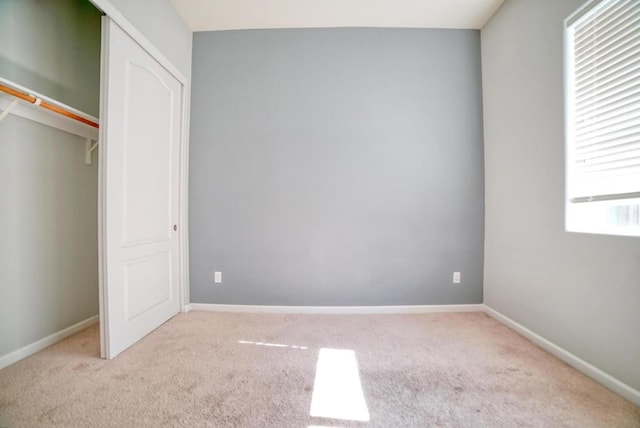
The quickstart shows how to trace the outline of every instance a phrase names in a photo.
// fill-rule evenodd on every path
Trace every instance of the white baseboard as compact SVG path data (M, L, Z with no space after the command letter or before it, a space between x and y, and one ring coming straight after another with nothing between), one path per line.
M640 391L636 390L630 386L597 368L561 347L548 340L506 316L486 305L482 305L485 313L516 332L528 339L540 347L594 380L638 406L640 406Z
M48 347L84 329L99 322L99 316L96 315L69 327L52 334L46 337L3 356L0 356L0 370L39 351Z
M483 304L442 305L370 306L273 306L251 305L217 304L207 304L191 303L188 310L199 311L228 312L263 313L294 314L399 314L422 313L453 312L483 312Z

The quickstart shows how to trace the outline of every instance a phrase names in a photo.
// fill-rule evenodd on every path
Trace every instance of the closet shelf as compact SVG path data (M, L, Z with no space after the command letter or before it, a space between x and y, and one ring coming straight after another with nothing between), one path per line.
M78 110L19 85L0 76L0 122L10 113L47 125L84 138L86 142L86 151L85 162L91 165L91 154L97 146L99 124L97 119Z
M0 91L8 94L22 100L54 112L61 115L75 120L95 128L100 128L98 123L81 116L73 112L52 103L45 101L41 98L34 95L21 92L10 87L0 83Z

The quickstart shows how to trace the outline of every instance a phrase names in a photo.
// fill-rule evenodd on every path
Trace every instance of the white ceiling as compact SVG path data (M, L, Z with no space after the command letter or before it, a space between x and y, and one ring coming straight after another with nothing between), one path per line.
M388 27L480 29L505 0L171 0L192 31L230 30L235 29L293 28L342 27Z

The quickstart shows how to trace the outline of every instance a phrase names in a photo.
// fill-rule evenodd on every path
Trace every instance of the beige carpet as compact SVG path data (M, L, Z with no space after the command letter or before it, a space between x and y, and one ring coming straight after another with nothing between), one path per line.
M278 315L192 312L178 315L113 361L99 360L98 326L86 330L58 344L0 371L0 427L154 427L158 426L213 427L441 427L640 427L640 409L599 385L482 313L399 315Z

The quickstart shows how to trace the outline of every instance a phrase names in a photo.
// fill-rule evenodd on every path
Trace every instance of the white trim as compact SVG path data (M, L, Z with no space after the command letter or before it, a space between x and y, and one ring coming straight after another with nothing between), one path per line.
M485 304L483 305L485 313L506 326L571 366L594 380L638 406L640 406L640 391L636 390L630 386L599 369L563 348L548 340Z
M251 305L217 304L209 304L191 303L188 310L199 311L227 312L269 313L290 314L400 314L423 313L460 312L483 312L483 304L441 305L410 305L388 306L273 306Z
M72 335L97 323L99 318L98 314L69 327L52 334L46 337L3 356L0 357L0 370L12 364L63 340Z
M110 351L108 342L106 339L109 333L107 322L108 309L106 289L108 260L106 254L105 242L107 234L106 221L106 189L107 181L105 177L107 152L108 148L107 140L108 136L105 119L108 97L108 62L107 53L109 49L109 36L110 26L106 24L106 18L102 17L101 22L101 44L100 85L100 120L99 139L102 143L99 148L98 181L98 254L99 298L100 336L100 354L102 359L106 358Z
M95 6L105 14L134 40L148 53L184 85L188 82L187 77L180 72L177 67L136 28L130 21L126 19L112 3L111 0L90 0Z
M182 103L183 103L181 123L182 128L181 137L180 163L179 230L179 252L180 280L181 284L180 291L180 301L182 313L191 310L187 308L190 301L189 274L189 253L188 212L189 204L188 199L189 179L189 146L190 112L190 82L188 81L182 84Z

